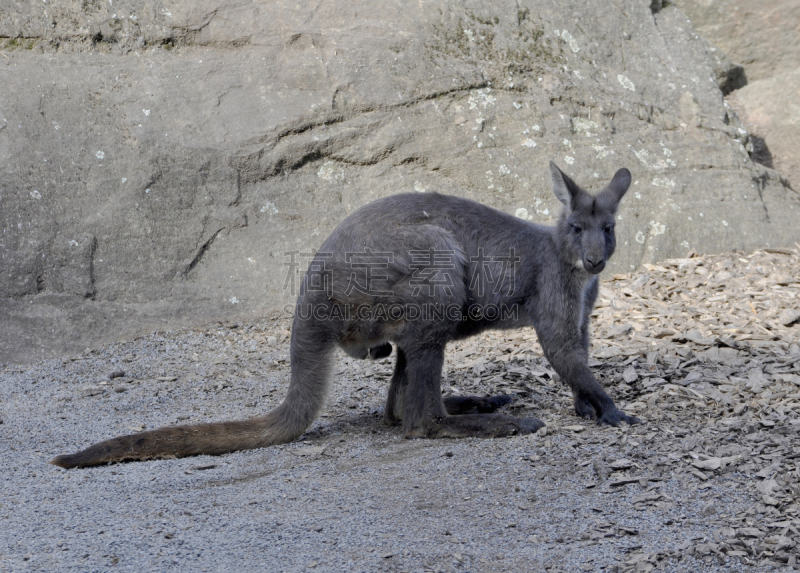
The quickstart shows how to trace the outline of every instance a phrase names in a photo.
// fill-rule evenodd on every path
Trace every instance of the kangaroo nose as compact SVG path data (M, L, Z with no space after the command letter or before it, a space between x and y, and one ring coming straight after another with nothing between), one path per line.
M598 273L604 269L605 263L603 257L598 257L586 256L584 261L584 265L587 271L591 273Z

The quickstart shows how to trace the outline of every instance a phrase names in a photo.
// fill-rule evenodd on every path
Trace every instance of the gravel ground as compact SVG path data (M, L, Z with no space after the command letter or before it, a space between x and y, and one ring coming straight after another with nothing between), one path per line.
M548 426L535 435L495 440L404 440L397 429L381 425L382 406L392 366L391 358L373 363L340 357L326 413L297 443L229 455L134 463L66 471L46 463L52 457L118 434L174 424L224 420L255 415L280 403L288 377L288 320L276 316L248 324L214 324L205 328L158 333L85 351L82 355L23 366L0 365L0 454L5 464L0 492L0 571L566 571L777 571L797 568L800 533L800 391L797 300L800 289L800 256L793 250L666 261L633 275L605 277L594 324L592 367L620 407L644 420L636 427L604 428L575 417L569 393L544 361L532 330L489 333L450 347L444 385L447 392L517 394L511 412L542 418Z

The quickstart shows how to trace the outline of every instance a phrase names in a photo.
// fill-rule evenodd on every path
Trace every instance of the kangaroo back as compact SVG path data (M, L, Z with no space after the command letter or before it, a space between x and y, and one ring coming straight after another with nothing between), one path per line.
M169 427L113 438L93 445L79 452L54 458L50 463L64 468L85 467L117 462L166 458L176 458L202 454L217 455L242 450L259 448L289 442L301 435L316 418L324 403L329 383L334 342L329 335L312 323L295 319L293 327L290 354L292 371L290 385L285 399L278 407L264 415L245 420Z

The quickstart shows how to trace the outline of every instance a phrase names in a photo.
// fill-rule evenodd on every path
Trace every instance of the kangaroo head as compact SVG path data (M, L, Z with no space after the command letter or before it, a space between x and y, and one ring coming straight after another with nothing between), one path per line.
M607 187L594 196L582 189L564 173L551 160L550 165L554 193L564 206L557 225L557 235L563 256L568 260L592 274L597 274L602 271L615 249L616 242L614 229L615 225L615 215L620 201L630 186L631 180L631 173L625 168L618 170Z

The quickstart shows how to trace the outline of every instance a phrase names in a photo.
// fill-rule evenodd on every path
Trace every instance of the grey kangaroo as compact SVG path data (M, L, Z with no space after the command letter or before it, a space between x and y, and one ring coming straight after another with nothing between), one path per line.
M387 425L401 424L406 438L498 437L532 433L545 425L537 419L511 417L495 411L512 400L507 396L442 396L440 382L446 344L494 327L502 329L533 325L548 361L573 392L576 414L611 426L639 421L619 410L588 368L589 318L598 294L598 277L615 248L615 212L631 181L630 171L620 168L606 188L592 196L550 162L553 191L564 207L555 227L540 226L463 198L432 193L399 194L376 201L354 212L337 227L316 254L303 279L295 311L290 348L291 380L285 400L271 412L247 420L163 428L107 440L74 454L58 456L51 463L66 468L90 466L113 462L224 453L293 441L311 425L324 405L336 346L354 358L380 358L389 356L394 343L397 355L383 418Z

